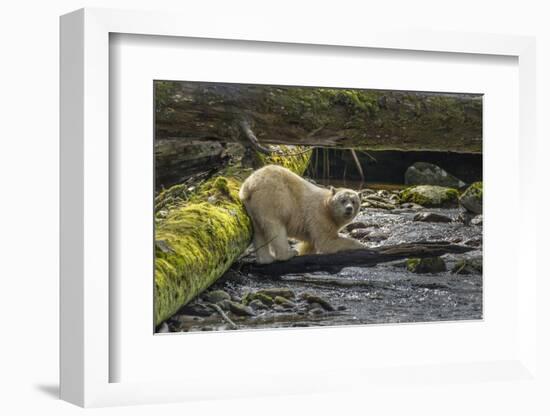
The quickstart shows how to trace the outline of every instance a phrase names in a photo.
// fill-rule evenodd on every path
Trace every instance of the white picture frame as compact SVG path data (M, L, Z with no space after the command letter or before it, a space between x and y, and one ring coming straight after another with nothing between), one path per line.
M381 31L373 29L351 30L328 35L321 27L304 32L290 28L282 32L277 25L252 26L236 34L231 22L221 20L210 26L174 14L100 9L83 9L61 17L61 352L61 398L82 407L178 401L216 397L237 397L274 394L334 391L349 387L340 383L341 377L329 377L326 381L307 384L306 380L315 380L316 373L291 380L283 375L272 375L269 383L243 380L229 387L203 380L131 382L111 382L110 367L117 358L110 348L110 274L109 241L110 212L109 199L111 161L109 155L109 35L114 33L259 42L277 42L284 44L331 45L335 47L374 48L460 54L504 55L517 58L519 69L520 206L518 211L525 214L534 194L529 178L535 170L535 155L528 150L535 139L535 40L529 37L484 34ZM517 260L522 264L523 277L517 293L517 350L505 360L464 363L418 364L414 375L420 379L433 379L435 373L449 382L455 379L476 383L483 379L474 374L491 374L490 379L523 380L536 378L536 269L528 242L535 242L536 218L532 215L521 215L518 236ZM358 389L401 380L407 372L389 368L369 369L368 373L359 369L330 370L349 375Z

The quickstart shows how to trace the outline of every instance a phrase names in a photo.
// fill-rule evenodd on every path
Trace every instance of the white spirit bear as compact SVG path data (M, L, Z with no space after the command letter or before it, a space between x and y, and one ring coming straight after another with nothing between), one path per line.
M339 235L339 230L354 219L360 207L360 199L358 193L349 189L324 189L309 182L285 168L273 164L257 170L244 181L239 194L253 223L254 231L253 242L256 252L258 263L270 263L276 260L287 260L298 254L331 253L344 250L366 248L363 244L355 240ZM288 237L300 240L297 252L289 247Z

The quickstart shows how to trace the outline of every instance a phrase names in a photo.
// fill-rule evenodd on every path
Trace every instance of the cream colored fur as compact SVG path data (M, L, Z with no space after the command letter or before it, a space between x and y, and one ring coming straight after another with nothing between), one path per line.
M254 230L253 242L256 252L258 263L269 263L275 260L287 260L299 253L291 249L288 243L288 237L300 240L299 254L328 253L366 247L355 240L339 235L339 230L354 219L359 209L360 201L358 194L350 189L329 190L314 185L287 169L276 165L268 165L254 172L242 185L239 196L253 222Z

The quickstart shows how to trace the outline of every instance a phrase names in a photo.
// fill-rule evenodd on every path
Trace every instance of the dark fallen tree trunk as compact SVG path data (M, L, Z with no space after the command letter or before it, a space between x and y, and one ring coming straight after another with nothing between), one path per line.
M363 249L339 252L332 254L308 255L298 256L286 261L262 265L251 263L244 263L240 265L241 272L273 276L279 276L289 274L320 272L337 273L345 267L362 266L370 266L380 263L407 258L418 258L435 257L450 253L465 253L473 250L473 248L444 242L422 242L411 244L403 244L372 249Z
M196 139L230 141L241 141L243 136L242 121L247 121L258 140L259 145L272 144L295 144L311 146L333 146L341 148L357 148L375 150L431 150L481 153L482 125L482 96L478 94L457 94L292 87L266 86L235 84L157 81L155 85L156 113L156 139Z
M175 184L181 183L195 175L210 170L221 170L228 158L224 157L225 149L222 143L218 141L199 141L190 139L186 140L174 139L159 139L155 141L155 185L157 190L170 187Z

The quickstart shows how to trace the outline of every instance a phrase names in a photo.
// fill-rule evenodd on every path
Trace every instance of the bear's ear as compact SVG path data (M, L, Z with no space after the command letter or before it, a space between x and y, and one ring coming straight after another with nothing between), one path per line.
M332 196L334 196L336 192L336 189L332 186L330 186L329 189L331 193Z

